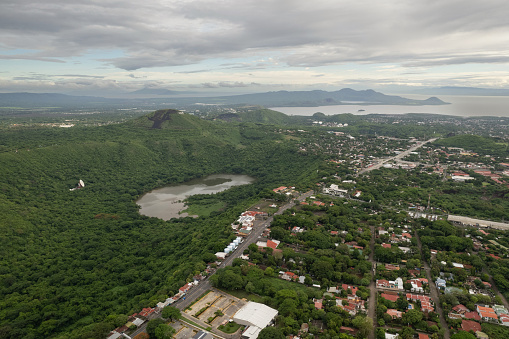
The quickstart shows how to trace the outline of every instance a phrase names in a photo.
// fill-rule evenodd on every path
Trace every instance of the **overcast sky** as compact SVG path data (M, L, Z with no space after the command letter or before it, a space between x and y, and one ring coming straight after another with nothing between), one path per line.
M180 91L225 93L315 89L334 90L346 87L357 89L377 89L395 93L408 87L467 86L509 89L509 0L354 0L255 0L37 0L1 0L0 5L0 92L51 92L114 95L147 87Z

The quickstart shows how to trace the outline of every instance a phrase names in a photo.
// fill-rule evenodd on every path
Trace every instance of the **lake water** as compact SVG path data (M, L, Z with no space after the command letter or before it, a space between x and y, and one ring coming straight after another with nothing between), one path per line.
M159 218L165 220L188 216L187 213L181 213L186 207L181 201L192 195L199 194L211 194L223 191L235 186L252 183L255 179L246 175L217 174L208 176L204 178L194 179L185 183L159 188L143 195L136 203L141 207L139 211L142 215Z
M509 117L509 97L505 96L437 96L442 100L451 104L448 105L427 106L383 105L369 105L357 104L326 106L312 107L273 107L270 109L289 115L310 116L317 112L323 113L327 115L332 115L345 113L349 113L357 115L374 114L394 114L417 113L428 113L459 116L467 117L470 116L494 116ZM414 99L425 99L430 96L402 94L403 97Z

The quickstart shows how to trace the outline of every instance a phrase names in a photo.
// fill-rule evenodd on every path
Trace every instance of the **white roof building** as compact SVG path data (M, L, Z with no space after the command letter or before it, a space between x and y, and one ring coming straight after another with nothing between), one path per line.
M233 320L237 323L242 325L249 326L242 335L243 338L257 338L260 331L269 325L277 315L278 311L267 306L263 304L254 302L249 302L234 315Z
M138 327L144 323L144 320L139 318L136 318L132 323Z
M122 336L121 334L117 332L113 332L107 339L116 339Z

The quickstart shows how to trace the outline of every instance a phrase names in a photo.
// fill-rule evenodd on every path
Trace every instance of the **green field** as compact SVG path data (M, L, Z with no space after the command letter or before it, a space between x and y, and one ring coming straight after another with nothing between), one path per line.
M222 210L226 207L226 203L220 201L216 201L216 202L207 203L203 204L193 204L183 211L180 213L186 213L190 216L208 217L212 212L218 212Z

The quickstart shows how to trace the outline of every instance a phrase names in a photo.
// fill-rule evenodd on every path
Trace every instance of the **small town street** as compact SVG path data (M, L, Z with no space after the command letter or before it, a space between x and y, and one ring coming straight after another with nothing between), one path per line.
M222 268L231 265L234 259L240 257L250 244L255 243L261 236L264 230L269 227L273 219L273 215L264 220L257 222L253 228L252 232L240 244L237 249L228 256L221 264L218 268ZM198 285L192 288L187 292L185 297L171 305L182 311L189 307L193 302L207 291L212 288L212 286L209 280L210 276L198 283ZM284 204L274 215L279 215L309 197L315 192L309 191ZM225 333L212 330L210 331L218 337L220 336L224 338L231 339L241 337L237 335L229 335ZM205 328L210 326L201 322L197 319L186 315L182 312L183 317L188 318L194 322ZM146 322L132 334L132 338L142 332L146 332ZM152 319L160 317L160 313L159 313L149 319Z
M445 329L444 336L445 339L449 339L451 335L450 334L450 330L446 321L445 316L441 307L439 297L439 293L438 289L432 279L431 274L431 270L429 264L423 259L424 268L426 272L426 278L428 279L430 290L430 295L435 305L436 313L439 313L440 323L442 328ZM417 231L416 230L415 235L418 242L418 246L421 252L421 259L422 257L422 245Z

